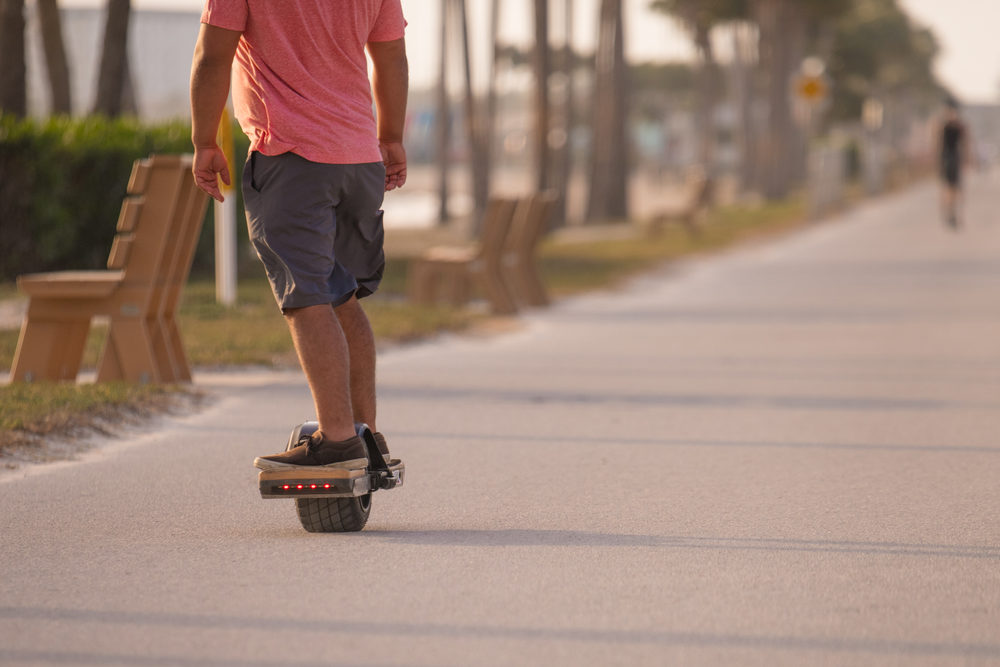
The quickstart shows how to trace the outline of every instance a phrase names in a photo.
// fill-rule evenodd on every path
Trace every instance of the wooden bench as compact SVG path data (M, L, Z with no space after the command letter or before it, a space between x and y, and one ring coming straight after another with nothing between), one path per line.
M69 271L19 276L17 286L30 297L10 377L11 381L74 381L78 374L92 318L103 315L109 318L109 330L97 369L97 381L166 382L190 381L190 375L174 316L188 274L207 203L207 195L196 187L191 173L191 156L158 155L135 162L109 257L107 271Z
M442 246L430 248L412 262L408 277L408 291L410 299L418 303L431 303L442 301L458 305L467 302L471 297L471 286L478 283L493 312L499 314L511 314L517 311L517 305L503 277L502 265L505 245L517 202L511 199L494 198L489 201L484 214L481 237L477 245L464 247Z
M691 236L698 236L700 231L697 225L697 216L710 204L711 194L711 181L703 168L695 166L688 169L685 178L683 199L677 207L661 211L650 218L649 225L649 232L653 235L661 233L666 224L675 222L682 224Z
M542 307L551 302L537 266L537 248L543 236L557 200L557 196L554 192L546 191L523 198L518 203L505 244L502 269L504 279L519 305Z

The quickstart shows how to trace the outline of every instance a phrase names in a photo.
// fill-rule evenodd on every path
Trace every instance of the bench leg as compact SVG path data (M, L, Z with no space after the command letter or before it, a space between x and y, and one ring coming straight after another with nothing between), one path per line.
M528 305L539 307L543 307L550 304L550 299L539 271L536 263L533 259L521 263L518 269L518 283L523 297Z
M176 321L173 317L165 317L160 324L163 337L171 365L171 373L169 378L164 377L164 381L175 382L191 382L192 378L187 358Z
M461 305L468 302L470 296L469 276L467 272L468 263L422 260L416 260L411 266L408 278L408 296L414 303L429 304L441 302L453 305Z
M90 324L90 318L83 318L68 320L53 320L29 316L24 319L10 376L10 382L51 381L75 381L80 367Z
M165 316L148 320L148 326L150 331L153 353L161 382L170 383L184 381L183 375L186 368L186 362L181 348L178 357L179 338L176 347L173 338L174 332L172 332ZM185 379L190 380L190 375Z
M153 346L150 322L138 318L120 319L112 318L104 348L98 367L97 382L103 382L121 380L138 383L162 382Z
M408 296L411 301L422 304L427 304L433 302L433 273L432 268L426 261L415 259L411 264L408 274L407 283Z
M494 314L500 314L509 315L517 312L517 306L499 271L484 269L476 272L477 277Z

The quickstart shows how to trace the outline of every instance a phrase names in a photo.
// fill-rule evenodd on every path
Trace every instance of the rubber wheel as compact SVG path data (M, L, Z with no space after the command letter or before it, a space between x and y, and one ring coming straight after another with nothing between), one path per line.
M354 532L361 531L366 525L371 509L371 494L353 498L297 498L295 501L300 521L304 529L309 532Z
M295 502L298 515L303 528L309 532L360 532L366 525L371 509L371 493L353 498L296 498ZM291 449L296 445L302 435L310 435L318 429L317 422L306 422L293 429L286 449Z

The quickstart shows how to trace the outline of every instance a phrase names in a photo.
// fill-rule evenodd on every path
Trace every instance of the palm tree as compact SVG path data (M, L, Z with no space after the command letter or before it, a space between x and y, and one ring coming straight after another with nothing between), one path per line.
M37 5L40 23L41 34L49 80L51 97L51 109L53 113L69 114L72 110L71 101L69 70L61 27L60 15L56 0L37 0Z
M789 101L789 84L793 73L800 65L807 52L810 29L815 27L825 20L832 19L846 12L852 6L852 0L752 0L752 11L759 30L759 50L760 62L766 81L766 99L769 112L763 141L759 147L758 171L764 196L771 200L786 197L795 185L801 182L804 171L806 146L801 129L794 122Z
M554 170L556 184L555 188L559 195L551 220L552 226L561 226L567 222L568 203L573 171L572 154L572 140L575 116L575 90L574 79L576 67L573 34L575 0L563 0L563 40L560 69L564 82L563 98L561 108L563 136L564 141L556 157L556 166Z
M548 0L534 0L534 16L535 44L533 62L535 77L535 138L536 187L539 192L548 189L551 184L551 152L549 144L550 116L549 78L552 70L549 43L549 11Z
M690 34L699 56L698 107L695 114L698 138L698 160L711 180L714 157L715 135L713 119L721 88L718 64L716 60L711 35L713 28L723 22L745 17L747 11L746 0L652 0L651 9L674 15Z
M594 115L590 183L586 219L593 220L626 218L628 211L627 188L627 134L626 130L628 86L624 56L622 0L601 0L595 79L595 111Z
M439 69L437 87L436 134L437 143L436 152L438 171L438 192L439 208L438 223L445 224L450 218L448 203L449 195L449 162L450 140L450 102L447 88L448 42L448 14L449 0L440 0Z
M25 29L24 0L0 0L0 111L22 116L27 114L25 47L24 35Z
M126 98L128 74L127 55L128 31L131 7L130 0L109 0L97 89L97 94L94 111L112 117L121 115Z
M466 125L471 164L474 211L473 220L480 221L486 208L490 187L490 145L492 133L492 125L489 110L482 107L473 87L471 55L466 0L454 0L458 11L463 49ZM498 6L497 0L494 0L494 12Z

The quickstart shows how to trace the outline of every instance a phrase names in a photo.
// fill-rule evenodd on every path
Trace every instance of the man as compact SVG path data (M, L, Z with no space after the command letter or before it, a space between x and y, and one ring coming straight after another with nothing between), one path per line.
M389 454L385 439L376 431L374 338L368 320L357 300L377 290L384 264L381 206L383 193L405 184L406 157L402 142L408 84L401 0L207 0L192 66L191 89L195 179L199 186L221 202L218 180L231 182L226 160L216 141L217 127L228 96L233 60L237 65L232 88L236 115L252 143L242 182L250 238L265 267L275 298L285 317L314 400L319 429L308 441L286 452L257 458L255 465L263 471L302 465L353 469L367 466L366 448L353 427L356 422L368 423L385 458ZM373 78L369 83L365 49L373 63ZM373 92L378 121L372 113Z
M942 186L942 205L945 221L951 228L956 229L960 226L959 212L961 204L961 178L963 166L971 157L969 150L969 132L960 115L958 102L948 98L942 125L939 132L939 145Z

